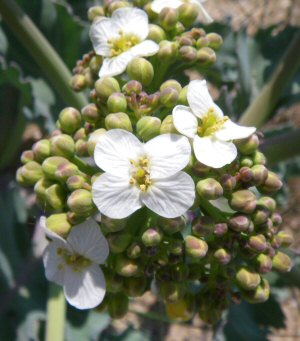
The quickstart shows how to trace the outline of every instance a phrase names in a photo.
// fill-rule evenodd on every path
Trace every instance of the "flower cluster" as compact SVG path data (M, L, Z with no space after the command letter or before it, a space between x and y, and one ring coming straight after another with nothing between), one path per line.
M22 166L17 173L17 180L23 186L34 186L37 203L48 216L40 221L46 235L50 240L44 255L46 278L63 286L66 298L70 304L80 309L106 309L114 319L125 315L128 308L128 297L137 297L154 288L164 302L168 316L176 320L190 320L196 312L205 322L214 323L231 301L236 302L241 298L254 304L268 300L270 290L268 282L264 275L273 269L284 273L291 269L291 260L281 249L292 244L291 236L280 229L281 217L276 211L276 202L271 196L281 189L282 184L277 175L267 169L265 157L258 149L261 136L254 127L242 127L231 121L212 99L205 80L194 80L183 86L176 80L189 66L208 67L216 60L216 52L223 40L215 33L206 34L202 28L191 28L200 13L209 19L200 1L135 0L133 5L126 1L107 1L104 7L92 7L88 14L92 22L90 34L94 50L77 63L72 84L76 92L90 87L90 103L79 110L70 106L60 112L56 129L49 138L42 139L21 155Z

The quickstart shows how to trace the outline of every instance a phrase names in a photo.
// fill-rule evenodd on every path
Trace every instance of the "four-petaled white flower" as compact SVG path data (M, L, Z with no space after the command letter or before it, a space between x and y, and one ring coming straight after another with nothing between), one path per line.
M207 23L209 23L213 22L213 20L207 12L203 6L202 3L206 1L207 0L154 0L151 5L151 8L154 12L159 13L165 8L171 8L175 9L179 7L183 4L188 2L189 3L196 4L199 8L203 15Z
M63 286L65 296L69 304L79 309L90 309L95 307L101 303L105 294L105 279L102 271L98 264L103 264L107 257L109 252L108 244L100 229L99 225L92 219L90 219L79 225L73 227L66 240L55 233L47 229L45 217L41 217L40 223L45 232L46 236L53 240L47 246L44 252L43 261L45 269L45 274L47 279Z
M173 109L173 119L176 129L182 134L193 139L193 147L195 155L198 161L208 166L215 168L220 168L232 162L237 157L237 148L231 140L247 138L255 132L256 128L252 127L242 127L232 122L228 117L224 116L222 111L213 101L208 91L205 80L196 80L191 82L188 87L187 98L190 107L179 105Z
M112 76L118 75L124 72L129 62L136 57L144 57L151 56L157 53L159 49L159 45L150 40L146 40L149 30L148 16L143 10L136 8L121 8L114 11L111 18L101 18L97 20L91 25L90 36L96 54L104 57L103 63L99 72L99 77Z
M191 176L181 171L189 162L191 150L190 144L187 138L179 135L171 134L166 134L158 136L144 144L139 141L137 137L127 131L119 129L113 129L104 134L96 145L94 157L97 165L105 172L93 183L93 199L100 212L111 218L118 219L127 217L144 205L162 217L172 218L182 215L192 206L195 196L195 186Z

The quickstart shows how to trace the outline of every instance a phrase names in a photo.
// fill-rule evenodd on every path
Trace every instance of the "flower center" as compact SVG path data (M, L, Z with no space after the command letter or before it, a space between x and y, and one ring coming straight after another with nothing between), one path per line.
M121 30L118 37L113 39L108 40L109 45L110 43L111 49L111 57L115 57L130 49L131 48L136 45L140 42L139 38L133 34L126 34Z
M197 131L198 135L202 137L209 136L220 130L228 119L227 115L221 119L218 116L213 108L212 108L205 114L201 120L200 126L198 127Z
M132 169L130 181L130 185L134 186L134 185L138 187L142 192L146 192L149 187L151 184L149 168L149 160L145 157L141 157L137 162L133 160L130 160L131 166L132 164Z
M72 268L73 271L77 272L82 269L88 267L91 263L91 261L83 256L76 253L71 253L67 250L62 248L57 248L57 255L62 258L62 262L58 264L58 268L60 271L63 267L63 264L65 264Z

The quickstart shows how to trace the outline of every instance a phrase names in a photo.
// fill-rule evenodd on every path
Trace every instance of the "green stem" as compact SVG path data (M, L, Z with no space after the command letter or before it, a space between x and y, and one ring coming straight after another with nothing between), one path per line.
M287 159L291 158L295 156L300 156L300 129L291 132L283 133L283 134L266 139L260 148L264 153L267 156L268 162L271 165Z
M64 341L64 326L65 318L66 304L64 296L62 287L55 284L51 282L50 284L48 301L47 304L47 315L46 332L46 336L45 341Z
M98 172L98 170L92 166L88 164L79 157L75 155L74 156L71 161L78 167L80 171L88 175L92 176Z
M280 99L280 95L288 84L300 65L300 30L295 36L289 47L274 71L271 77L262 89L258 97L253 102L242 116L239 122L241 125L261 127Z
M77 108L80 108L87 104L86 98L81 94L77 94L71 89L70 82L72 75L57 53L42 34L31 20L16 3L14 0L0 0L0 13L8 27L15 35L19 41L29 53L45 74L64 102Z

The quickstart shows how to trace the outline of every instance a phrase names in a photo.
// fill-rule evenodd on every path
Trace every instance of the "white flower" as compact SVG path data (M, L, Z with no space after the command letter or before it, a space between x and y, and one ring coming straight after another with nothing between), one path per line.
M213 22L213 20L207 12L203 6L202 3L206 1L207 0L154 0L151 5L151 9L156 13L160 13L164 8L171 8L175 9L179 7L183 4L187 2L192 3L198 5L198 6L204 17L207 23L209 23Z
M195 186L192 178L181 170L188 164L191 151L189 140L183 136L172 134L166 134L158 136L144 144L139 141L134 135L124 130L114 129L105 133L96 146L94 155L96 164L105 172L93 183L93 200L101 213L111 218L118 219L125 218L140 208L145 205L160 216L171 218L182 215L192 206L195 196Z
M114 11L111 18L101 18L93 23L90 32L90 37L96 54L105 57L99 73L99 77L112 76L118 75L124 72L129 62L136 57L144 57L151 56L157 53L159 49L159 45L150 40L146 40L149 30L148 15L143 11L136 8L121 8Z
M231 140L247 138L255 132L256 128L252 127L242 127L232 122L228 117L224 116L222 111L213 101L208 91L205 80L195 80L190 83L188 87L187 98L190 107L180 105L173 108L173 119L175 127L179 132L193 140L193 147L195 155L198 161L208 166L215 168L220 168L232 162L237 157L237 148Z
M105 294L105 279L102 271L98 264L103 264L108 255L109 251L108 244L100 229L99 225L92 219L90 219L79 225L73 227L66 240L55 233L46 228L46 217L42 217L40 223L44 230L46 235L52 240L45 249L43 259L45 270L45 274L47 279L63 286L65 296L69 304L79 309L90 309L95 307L101 303Z

